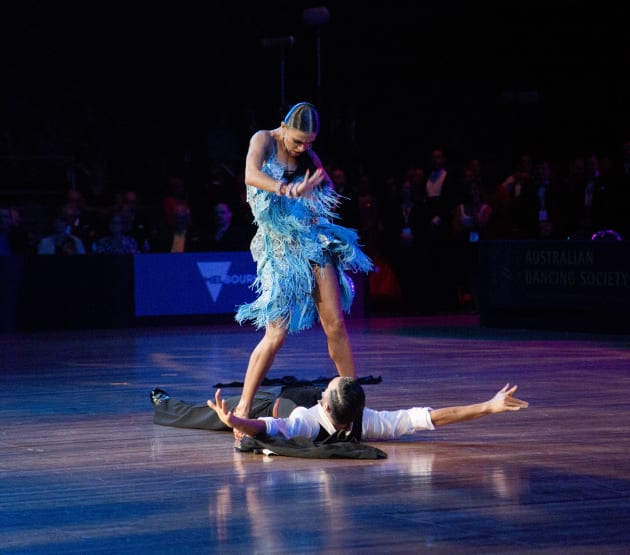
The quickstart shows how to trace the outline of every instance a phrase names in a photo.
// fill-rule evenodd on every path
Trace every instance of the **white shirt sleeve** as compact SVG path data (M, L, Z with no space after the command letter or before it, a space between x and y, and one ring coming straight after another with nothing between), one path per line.
M317 439L320 429L320 424L313 411L303 407L297 407L291 413L289 417L285 418L262 417L258 419L265 422L266 426L266 433L271 436L275 436L280 435L288 439L295 437L307 437L313 440Z
M415 407L410 409L393 411L376 411L368 408L364 409L363 417L362 436L363 439L393 439L422 430L435 430L429 411L433 410L429 407Z

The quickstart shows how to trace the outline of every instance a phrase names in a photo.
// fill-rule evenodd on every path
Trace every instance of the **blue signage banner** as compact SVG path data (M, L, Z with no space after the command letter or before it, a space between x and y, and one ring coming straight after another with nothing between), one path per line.
M135 316L155 316L201 314L221 314L234 313L238 305L254 300L255 294L250 287L255 278L256 268L249 251L240 252L216 252L169 254L143 254L134 256L135 284Z

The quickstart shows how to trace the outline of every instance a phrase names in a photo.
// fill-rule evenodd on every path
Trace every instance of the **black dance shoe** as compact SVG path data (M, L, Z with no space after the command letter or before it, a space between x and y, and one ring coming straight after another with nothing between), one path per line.
M165 391L158 388L154 388L150 393L150 398L153 405L156 406L160 405L170 398L169 394Z

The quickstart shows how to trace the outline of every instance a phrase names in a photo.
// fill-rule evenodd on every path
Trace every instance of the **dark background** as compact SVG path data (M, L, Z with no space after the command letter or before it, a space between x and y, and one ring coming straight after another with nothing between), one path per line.
M103 164L115 185L149 189L175 166L186 166L204 173L219 160L234 171L240 168L252 130L276 126L288 104L307 99L319 104L323 125L316 149L326 162L339 162L377 177L401 172L410 161L424 164L433 145L445 147L451 160L479 157L509 166L521 149L553 159L562 159L591 148L616 154L629 131L629 71L628 10L623 3L543 2L478 3L453 1L376 3L374 8L363 2L190 2L29 2L4 2L0 8L1 87L0 92L0 156L13 164L11 172L3 174L2 188L62 186L36 177L33 167L45 160L70 158L91 166ZM327 6L330 20L319 27L304 22L304 9ZM294 46L264 48L260 39L293 36ZM320 38L321 88L317 87L317 34ZM282 105L281 55L284 53L284 105Z

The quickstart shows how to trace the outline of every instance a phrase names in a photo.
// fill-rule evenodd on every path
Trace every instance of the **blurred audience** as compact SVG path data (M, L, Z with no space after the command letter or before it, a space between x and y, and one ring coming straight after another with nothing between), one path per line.
M426 166L412 164L406 169L390 166L374 187L363 164L336 161L327 168L341 201L337 210L343 225L357 229L366 252L375 260L375 269L368 281L373 304L379 308L431 313L441 307L451 308L449 295L456 291L457 308L475 308L478 241L501 240L586 240L618 237L626 241L630 236L630 139L622 140L615 151L562 152L562 158L550 158L524 150L512 163L512 169L501 175L503 160L474 158L448 165L444 149L432 149ZM54 193L61 207L49 221L44 204L33 209L9 201L0 206L0 255L25 254L120 254L222 251L247 251L256 229L246 196L242 168L212 157L197 175L186 166L186 180L178 173L167 174L167 191L149 190L150 204L142 204L142 187L113 188L105 170L85 172L80 180L70 171L70 188Z
M131 237L135 240L139 250L144 253L150 252L158 234L159 216L155 215L151 216L148 207L138 206L138 196L136 190L126 190L121 192L117 196L117 206L116 211L120 214L123 224L123 233Z
M213 214L211 226L203 231L199 237L194 249L202 251L248 251L253 236L248 229L233 221L233 211L227 202L217 202L213 208Z
M37 249L37 254L52 255L81 255L86 254L86 250L83 241L72 233L76 216L73 207L64 204L58 211L53 223L53 232L40 240Z
M572 192L572 197L571 201L573 221L571 238L586 240L590 239L596 232L611 228L615 225L614 206L614 190L610 175L602 174L600 170L600 159L598 154L592 152L583 158L585 171L583 177L575 183L575 187Z
M186 251L186 245L189 231L191 227L191 214L190 209L187 204L180 204L173 207L172 222L167 228L167 237L170 237L170 246L167 252L174 253L182 253Z
M454 187L446 166L447 161L445 153L442 149L436 148L431 151L429 168L424 186L422 217L420 224L421 238L433 241L441 241L446 239L450 236L454 198Z
M84 231L82 235L85 241L92 240L107 233L109 220L111 213L115 210L116 204L116 200L114 192L110 188L107 178L103 170L97 170L92 173L88 182L88 187L86 191L82 191L81 209L82 223Z
M19 254L26 254L28 251L28 235L21 223L19 211L14 206L0 206L0 256L14 255Z
M386 257L390 261L398 282L400 290L400 295L406 300L405 309L411 312L417 309L419 298L418 294L421 289L419 282L418 258L420 253L419 244L422 235L421 228L423 194L422 193L424 171L418 168L410 167L399 184L394 183L384 201L385 205L383 212L383 241L386 246ZM382 261L378 267L382 269L384 265Z
M190 217L191 209L189 201L189 195L183 180L180 176L171 176L168 181L169 189L166 195L163 199L162 204L165 222L167 227L170 231L175 231L182 223L181 215L186 214ZM189 227L192 223L189 217L187 224Z
M355 229L359 228L359 213L357 199L357 192L356 188L349 184L346 172L343 168L339 167L331 168L330 175L335 191L342 197L338 206L337 211L341 225Z
M129 235L125 234L125 215L120 212L115 212L110 216L109 229L109 234L98 239L92 244L92 249L95 254L136 254L140 253L136 239Z
M621 158L614 169L616 177L616 183L615 204L616 208L615 219L615 228L620 234L623 240L630 240L630 219L628 215L630 212L630 139L623 140Z

